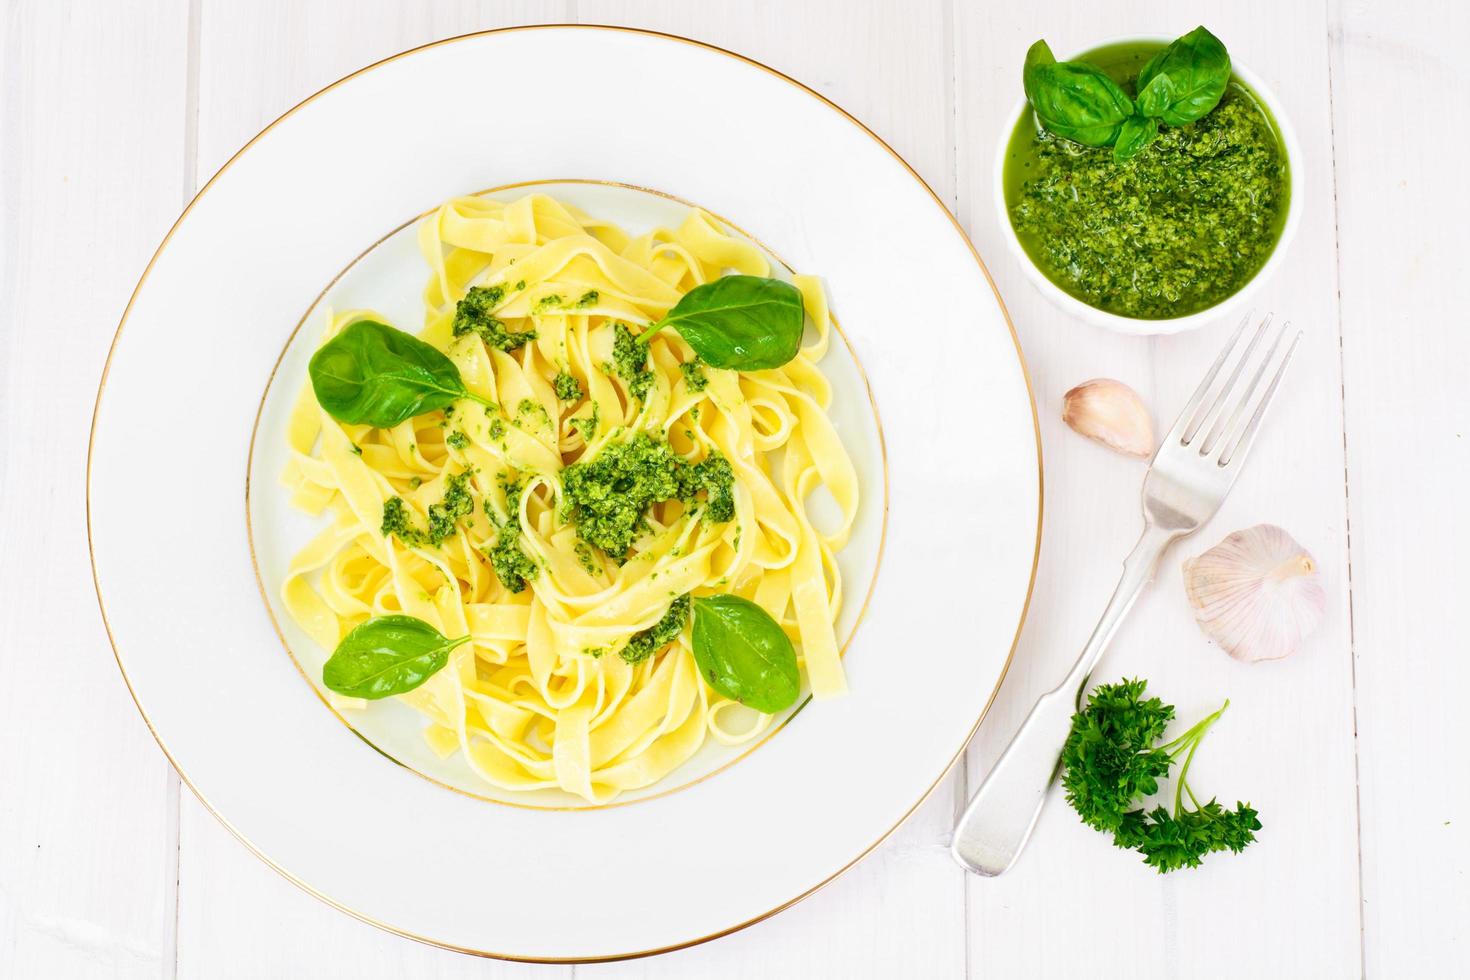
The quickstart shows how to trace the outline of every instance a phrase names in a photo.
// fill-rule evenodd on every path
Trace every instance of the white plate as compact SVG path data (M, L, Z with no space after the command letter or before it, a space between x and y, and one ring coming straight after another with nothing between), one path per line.
M936 197L882 142L827 101L769 69L698 43L622 29L554 27L493 32L428 45L353 75L304 102L249 143L198 195L157 252L124 315L99 395L89 462L89 526L98 592L120 665L142 713L187 785L247 846L294 882L365 921L442 946L516 959L589 960L639 955L701 942L765 917L820 887L884 839L941 779L979 722L1007 665L1030 592L1040 531L1040 460L1034 410L1014 335L978 257ZM295 325L331 280L386 231L450 196L492 186L565 178L618 182L670 192L729 218L798 269L824 276L835 313L870 380L886 438L889 512L877 586L845 658L852 694L806 708L757 752L682 791L597 810L524 809L457 794L383 759L327 712L281 647L253 572L244 508L248 443L269 377ZM843 428L863 474L866 509L884 498L860 413ZM514 115L476 93L513 78L537 79ZM291 530L257 534L266 581ZM842 361L828 359L844 407L858 402ZM875 561L873 511L850 561ZM269 464L263 456L252 508L261 519ZM293 390L301 376L288 351L281 380ZM368 289L349 273L336 289ZM267 400L261 444L273 440ZM614 191L588 192L610 208Z

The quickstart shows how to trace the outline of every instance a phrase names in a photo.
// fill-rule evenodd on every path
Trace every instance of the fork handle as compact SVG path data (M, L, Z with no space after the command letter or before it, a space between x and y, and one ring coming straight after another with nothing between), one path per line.
M1125 561L1122 576L1100 620L1065 681L1040 698L972 798L954 831L951 853L966 869L987 877L1001 874L1015 862L1036 824L1071 727L1071 720L1091 671L1145 586L1152 580L1161 556L1178 533L1147 523L1136 546Z

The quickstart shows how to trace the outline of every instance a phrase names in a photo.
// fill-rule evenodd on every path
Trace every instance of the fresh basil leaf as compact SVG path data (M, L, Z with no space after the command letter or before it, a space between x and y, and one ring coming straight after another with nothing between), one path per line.
M1168 73L1161 73L1154 76L1146 86L1141 87L1135 99L1135 104L1140 115L1151 118L1159 118L1163 113L1177 98L1177 89Z
M1159 123L1157 119L1135 115L1124 122L1114 148L1114 157L1117 162L1124 162L1132 158L1157 137L1159 133Z
M1125 120L1134 114L1133 103L1123 89L1100 69L1090 64L1062 62L1032 66L1031 71L1032 84L1028 96L1039 120L1046 129L1056 135L1087 146L1100 147L1113 145Z
M804 309L800 291L790 283L776 279L732 274L698 286L687 292L663 319L639 337L646 338L664 327L673 327L707 365L717 368L750 371L780 367L796 357L804 328Z
M1149 60L1140 72L1137 82L1140 99L1158 76L1168 74L1173 91L1168 100L1146 115L1156 115L1168 126L1183 126L1198 120L1215 108L1225 93L1231 74L1231 62L1223 43L1205 28L1201 26L1176 40Z
M789 639L776 621L757 604L735 595L722 594L694 598L693 648L696 663L702 675L716 691L747 706L768 714L779 712L794 703L799 693L800 681L794 649Z
M350 424L364 424L387 429L417 415L447 406L457 400L470 396L455 365L439 350L407 333L372 320L360 320L349 325L315 352L310 362L309 375L318 403L335 419Z
M1023 70L1023 86L1027 100L1034 105L1038 97L1034 94L1037 70L1044 65L1054 64L1056 60L1045 40L1038 40L1028 49Z
M323 683L328 689L343 695L373 700L407 692L419 686L446 664L449 652L469 640L469 636L449 640L423 620L408 615L392 614L368 620L351 631L339 644L323 668Z

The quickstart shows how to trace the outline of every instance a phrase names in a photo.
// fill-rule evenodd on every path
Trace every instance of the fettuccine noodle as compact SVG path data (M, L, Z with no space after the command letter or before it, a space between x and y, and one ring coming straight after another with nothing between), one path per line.
M430 268L421 338L451 358L469 390L498 407L498 412L466 399L385 430L339 423L319 407L308 384L292 413L288 435L292 456L283 476L298 507L333 519L291 562L281 595L291 618L327 652L369 617L401 612L424 620L449 637L471 636L425 684L397 696L427 717L426 739L442 758L457 752L484 781L507 791L561 790L597 804L659 780L690 758L709 737L731 746L759 738L773 718L722 697L699 676L688 627L655 654L632 664L617 653L634 635L658 624L678 596L729 592L753 601L771 615L793 641L806 682L818 699L846 691L835 626L844 595L835 554L845 545L860 503L856 473L826 413L832 390L817 365L831 342L826 300L816 278L795 276L809 320L808 341L794 360L777 369L743 372L693 367L694 353L673 329L661 330L648 343L651 378L641 399L612 367L615 324L644 329L661 318L686 291L730 272L768 277L770 266L759 250L696 209L677 227L634 236L541 193L508 203L477 197L455 198L421 221L418 238ZM702 519L677 499L653 505L625 563L586 546L559 507L564 468L645 431L692 463L722 454L734 472L734 517L722 523ZM397 496L420 526L457 477L474 502L441 543L412 546L383 531L385 503ZM535 338L506 353L474 334L452 335L456 304L472 286L498 288L496 316L510 331L535 331ZM515 593L498 577L487 554L510 519L519 519L520 548L536 569ZM837 503L841 518L822 531L808 517L809 495L821 485ZM366 310L324 315L326 338L360 319L382 319ZM332 695L338 709L368 709L368 702ZM558 397L568 375L577 382L575 398Z

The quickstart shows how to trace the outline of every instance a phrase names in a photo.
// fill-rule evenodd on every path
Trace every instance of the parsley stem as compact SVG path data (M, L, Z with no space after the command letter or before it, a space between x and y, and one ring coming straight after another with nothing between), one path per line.
M1175 790L1174 817L1179 817L1183 792L1187 786L1187 773L1201 740L1198 735L1191 743L1178 777Z
M1181 811L1183 794L1188 791L1187 774L1198 746L1209 729L1219 718L1230 704L1228 698L1220 709L1203 719L1178 739L1166 746L1166 749L1178 744L1178 749L1170 754L1171 759L1177 756L1178 752L1188 749L1177 780L1175 791L1174 816L1178 817ZM1197 810L1200 803L1190 790L1189 795Z
M1159 747L1163 751L1169 753L1171 759L1175 758L1190 747L1191 742L1203 736L1208 729L1213 725L1228 707L1230 702L1227 698L1220 709L1203 719L1177 738Z

